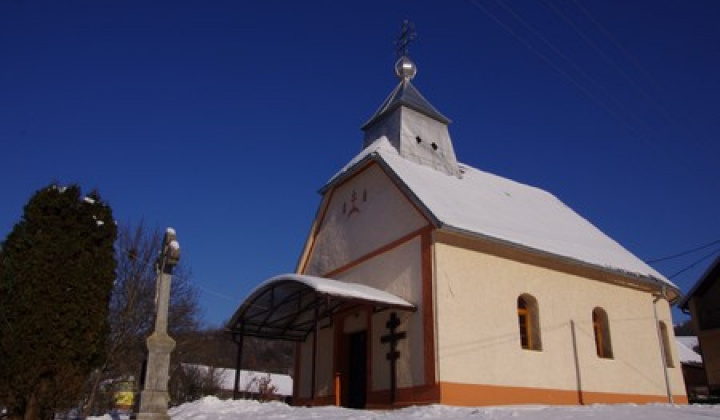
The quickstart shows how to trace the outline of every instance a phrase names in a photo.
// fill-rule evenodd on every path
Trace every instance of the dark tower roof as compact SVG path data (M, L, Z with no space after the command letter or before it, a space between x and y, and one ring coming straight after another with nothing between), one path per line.
M371 118L362 127L363 131L373 123L400 106L405 106L448 125L452 121L442 114L430 104L414 86L409 79L403 79L390 94Z

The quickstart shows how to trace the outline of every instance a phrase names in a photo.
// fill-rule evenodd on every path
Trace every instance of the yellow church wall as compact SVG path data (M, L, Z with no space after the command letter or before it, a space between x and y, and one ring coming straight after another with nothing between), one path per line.
M662 401L667 394L653 311L653 296L648 292L591 279L541 266L537 266L441 242L434 242L436 301L438 372L444 403L447 395L454 395L457 403L479 403L488 398L488 391L477 390L477 399L469 396L458 399L451 389L473 392L469 384L493 388L517 399L521 395L533 396L528 402L553 402L552 395L558 396L558 402L575 403L626 401ZM523 294L531 294L538 301L542 351L521 349L517 311L517 298ZM614 359L600 359L596 353L591 313L595 307L602 307L608 315ZM675 347L670 346L675 367L668 369L673 394L684 400L684 386ZM668 301L660 300L657 305L659 319L673 326ZM573 345L570 320L575 322L576 354ZM584 402L578 391L578 383L585 396ZM675 343L669 327L670 342Z
M327 201L311 234L306 260L301 263L300 271L308 275L326 276L372 252L427 225L427 221L412 205L377 164L371 164L327 194Z

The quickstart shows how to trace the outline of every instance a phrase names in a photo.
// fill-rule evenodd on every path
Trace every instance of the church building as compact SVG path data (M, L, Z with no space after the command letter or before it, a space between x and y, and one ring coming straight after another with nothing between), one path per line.
M339 405L357 408L384 408L433 403L463 405L687 402L673 331L670 304L680 296L679 288L549 193L458 162L448 128L450 120L430 104L412 83L417 67L405 54L396 64L397 86L365 125L361 152L336 173L321 190L322 200L295 273L276 276L258 285L236 311L227 327L238 344L240 361L244 336L296 341L293 401L295 405Z

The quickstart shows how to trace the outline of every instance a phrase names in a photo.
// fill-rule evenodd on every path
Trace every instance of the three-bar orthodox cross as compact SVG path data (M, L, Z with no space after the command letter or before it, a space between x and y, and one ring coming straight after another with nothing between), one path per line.
M417 36L414 24L406 20L404 20L400 35L395 43L397 48L396 49L397 57L408 57L408 47L411 42L415 40Z
M392 403L396 402L397 375L397 361L400 356L400 352L397 349L397 344L399 340L406 338L406 332L397 332L396 329L401 323L395 312L392 312L389 319L386 324L390 334L388 334L381 336L381 343L390 343L390 349L385 358L390 362L390 380L391 402Z

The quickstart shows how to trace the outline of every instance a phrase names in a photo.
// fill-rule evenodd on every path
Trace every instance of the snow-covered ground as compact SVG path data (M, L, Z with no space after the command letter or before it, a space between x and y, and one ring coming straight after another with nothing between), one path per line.
M406 408L393 411L374 411L354 410L332 407L305 408L293 407L280 403L262 403L246 400L220 400L214 397L206 398L170 409L171 420L365 420L500 420L504 419L525 420L679 420L720 419L720 406L697 406L657 404L647 405L549 406L471 407L454 407L437 405ZM89 418L88 420L110 420L109 416Z

